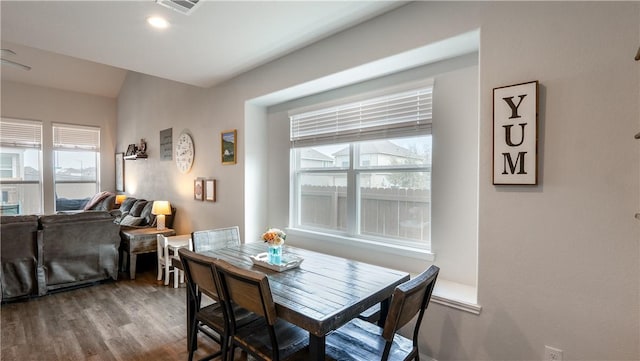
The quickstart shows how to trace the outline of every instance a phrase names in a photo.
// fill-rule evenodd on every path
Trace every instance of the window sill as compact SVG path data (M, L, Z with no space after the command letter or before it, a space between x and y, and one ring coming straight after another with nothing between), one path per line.
M471 286L458 283L439 278L436 283L436 286L433 292L431 300L436 303L456 309L479 315L482 308L477 302L477 291L476 287Z
M397 255L399 256L415 258L421 260L426 260L432 262L435 260L435 254L425 249L415 248L392 244L385 244L374 241L335 235L330 235L323 233L305 230L291 228L287 228L286 232L289 235L298 236L306 239L310 239L325 242L329 241L330 242L349 247L356 245L360 248Z
M435 254L426 250L399 246L395 245L382 244L378 242L326 234L322 233L299 229L287 228L288 237L287 241L296 246L305 247L305 241L321 242L323 243L330 242L338 246L349 247L357 247L365 250L369 250L406 257L433 262L435 259ZM432 302L456 309L478 315L481 311L481 306L477 304L477 291L475 287L439 278L436 284L432 297ZM395 268L402 269L402 267L396 267Z

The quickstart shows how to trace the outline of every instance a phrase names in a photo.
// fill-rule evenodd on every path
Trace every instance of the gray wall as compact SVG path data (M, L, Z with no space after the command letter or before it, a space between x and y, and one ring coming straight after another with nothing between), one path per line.
M266 129L264 112L254 99L479 28L480 32L479 72L478 245L478 302L483 308L480 316L433 304L424 322L420 341L421 351L438 359L543 359L544 344L563 349L565 359L640 360L640 255L637 219L640 178L638 143L632 137L640 128L640 66L632 59L640 40L640 5L636 3L419 2L410 4L240 76L216 88L204 90L130 73L119 96L117 152L143 137L148 139L150 160L126 163L127 190L139 196L170 199L178 208L177 232L239 224L247 241L255 241L258 233L268 225L270 209L289 205L272 203L266 195L272 181L267 175L269 144L258 135ZM540 185L532 187L496 187L491 184L492 133L492 88L533 80L540 80ZM174 128L174 141L183 129L192 132L197 150L193 171L181 176L172 162L162 162L157 158L160 129ZM221 166L219 132L238 128L239 157L237 166ZM215 176L218 180L218 203L193 201L192 180L197 176Z

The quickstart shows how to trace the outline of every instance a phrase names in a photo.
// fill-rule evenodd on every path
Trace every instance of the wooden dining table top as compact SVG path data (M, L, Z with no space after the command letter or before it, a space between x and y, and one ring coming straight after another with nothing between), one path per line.
M410 274L400 271L353 260L285 245L283 249L283 258L294 256L301 257L305 260L298 267L278 272L252 263L251 257L266 251L267 247L263 242L246 244L202 253L206 255L224 260L239 267L267 274L278 316L306 330L312 335L323 337L330 331L339 327L374 305L388 299L397 285L409 280Z

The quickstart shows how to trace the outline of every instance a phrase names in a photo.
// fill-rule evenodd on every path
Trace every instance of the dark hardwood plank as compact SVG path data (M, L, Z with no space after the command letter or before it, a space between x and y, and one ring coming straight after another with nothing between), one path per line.
M186 323L186 289L184 285L176 289L156 280L155 269L151 268L139 273L135 280L131 280L124 274L116 281L73 290L59 292L46 296L19 302L3 304L0 309L0 359L4 361L22 360L53 361L63 360L118 361L158 360L163 361L187 360ZM217 351L217 345L204 337L200 337L195 359ZM238 351L235 360L247 360Z

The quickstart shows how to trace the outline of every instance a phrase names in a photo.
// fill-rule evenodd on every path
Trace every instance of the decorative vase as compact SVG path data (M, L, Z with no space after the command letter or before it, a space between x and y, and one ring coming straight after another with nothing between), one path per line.
M268 262L272 264L278 265L281 264L282 254L282 245L269 245L268 248Z

